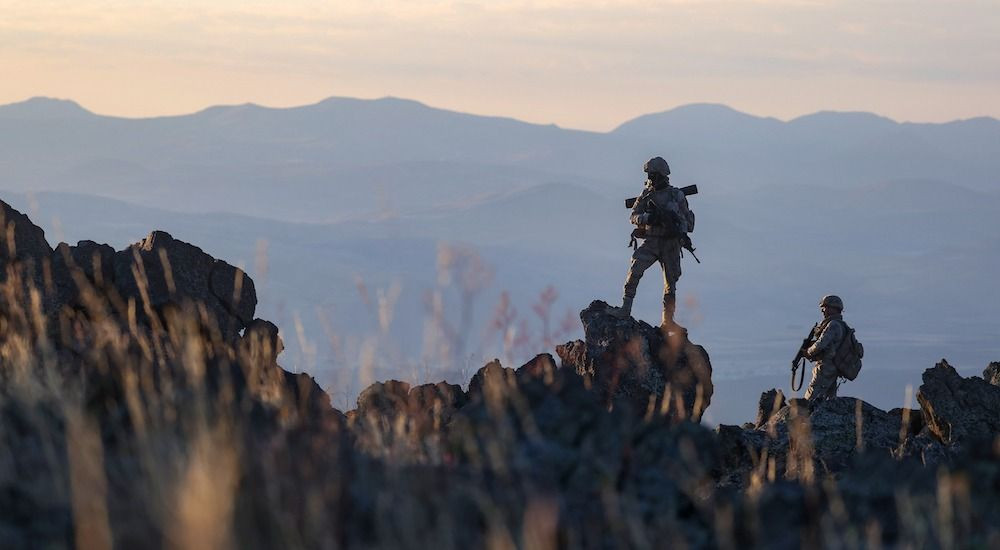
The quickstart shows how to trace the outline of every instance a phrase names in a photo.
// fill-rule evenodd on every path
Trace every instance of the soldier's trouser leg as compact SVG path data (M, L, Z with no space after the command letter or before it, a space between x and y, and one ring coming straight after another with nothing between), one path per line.
M623 296L623 309L628 308L627 314L631 314L631 305L636 294L639 281L646 269L656 262L657 258L655 252L649 244L649 240L645 240L639 248L634 251L629 269L625 280Z
M661 321L661 326L670 326L675 325L674 316L676 309L676 289L677 281L680 276L680 264L679 249L671 243L667 243L661 256L660 263L662 268L664 285L663 300L663 307Z
M836 367L832 364L825 364L822 362L817 362L813 368L812 379L808 387L804 396L807 400L814 401L819 401L836 397L838 374Z

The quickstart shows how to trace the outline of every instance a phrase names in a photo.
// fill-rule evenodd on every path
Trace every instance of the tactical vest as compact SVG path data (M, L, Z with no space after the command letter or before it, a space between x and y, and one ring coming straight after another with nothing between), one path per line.
M653 213L655 220L653 224L645 224L637 226L644 237L679 238L689 231L687 220L683 219L681 214L683 210L681 201L685 200L683 193L679 189L669 186L659 190L646 190L639 198L635 211Z

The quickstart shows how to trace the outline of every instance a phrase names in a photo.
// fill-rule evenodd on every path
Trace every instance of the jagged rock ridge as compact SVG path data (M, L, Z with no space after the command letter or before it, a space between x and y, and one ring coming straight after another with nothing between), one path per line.
M380 548L561 547L565 548L947 546L993 547L1000 543L1000 465L996 363L981 378L962 378L945 361L926 372L918 397L922 409L883 411L847 396L812 406L774 391L763 394L755 423L710 429L696 422L712 398L711 365L704 348L643 323L611 316L607 304L595 302L581 312L586 339L558 347L561 364L545 352L516 370L493 361L474 374L466 389L452 384L377 383L360 394L357 408L342 416L308 375L288 373L277 364L282 345L276 325L253 317L257 299L252 280L238 269L160 231L121 252L89 241L52 248L30 220L0 202L10 236L0 264L4 279L0 302L0 463L0 533L5 547L99 547Z
M626 403L638 412L650 409L664 411L673 416L699 421L710 403L714 388L711 379L712 368L707 351L702 347L692 343L684 332L670 333L631 318L622 319L614 315L612 307L602 301L596 301L580 313L586 341L576 340L556 348L564 367L573 368L578 374L589 377L608 403Z

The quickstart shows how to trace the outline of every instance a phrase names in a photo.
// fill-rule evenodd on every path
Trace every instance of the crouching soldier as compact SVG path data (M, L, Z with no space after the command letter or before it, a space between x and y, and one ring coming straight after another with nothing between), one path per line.
M683 191L669 184L670 167L662 157L654 157L645 163L644 170L648 177L643 191L633 205L630 217L631 223L637 226L632 238L644 241L634 250L624 286L623 304L617 313L622 317L629 317L639 282L645 270L658 261L663 272L664 286L661 323L664 329L671 330L678 328L674 320L676 305L676 284L681 275L681 248L690 246L687 234L694 230L695 218Z

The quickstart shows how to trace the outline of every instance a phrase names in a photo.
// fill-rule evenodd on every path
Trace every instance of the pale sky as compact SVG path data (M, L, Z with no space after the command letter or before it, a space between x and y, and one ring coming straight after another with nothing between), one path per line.
M826 1L821 0L517 1L337 0L333 1L177 0L0 0L0 105L39 95L72 99L97 113L132 117L188 113L213 105L251 102L271 106L302 105L333 96L371 98L391 96L415 99L437 107L604 132L632 117L694 102L722 102L742 111L786 119L819 110L864 110L910 121L940 121L984 115L1000 118L1000 0Z

